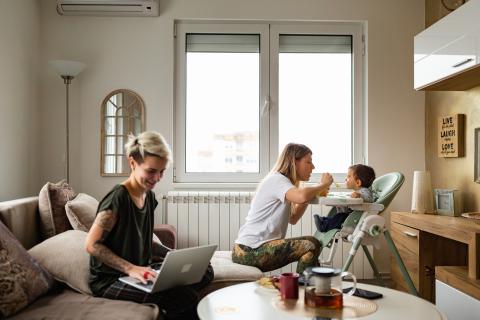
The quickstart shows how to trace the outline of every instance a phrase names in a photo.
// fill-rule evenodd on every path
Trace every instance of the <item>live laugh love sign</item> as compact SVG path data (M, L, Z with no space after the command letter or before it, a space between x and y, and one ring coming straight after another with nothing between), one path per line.
M457 157L464 157L464 130L465 114L456 114L438 118L438 134L439 132L438 141L438 157L448 158Z

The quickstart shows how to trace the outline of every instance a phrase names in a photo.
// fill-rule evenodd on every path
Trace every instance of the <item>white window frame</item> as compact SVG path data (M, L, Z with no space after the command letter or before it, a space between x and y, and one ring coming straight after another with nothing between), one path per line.
M273 166L279 154L278 149L279 138L278 134L279 130L279 110L278 106L279 88L278 89L279 79L278 69L279 61L279 39L280 35L296 34L311 35L352 35L352 78L353 82L352 89L352 154L352 164L357 163L365 163L364 151L364 140L365 136L364 125L364 107L363 94L364 90L363 81L363 66L364 62L363 45L363 25L359 23L327 22L325 23L284 23L274 23L270 24L270 62L272 66L278 66L270 68L270 91L271 97L276 97L270 99L270 147L270 165ZM343 182L346 176L346 167L344 172L332 172L334 181ZM311 175L310 181L319 181L321 175L317 173ZM324 156L330 156L326 152Z
M278 122L279 118L278 107L278 47L280 34L319 34L352 35L352 73L353 88L352 97L352 163L365 163L365 140L364 73L365 56L364 49L363 22L278 22L240 21L231 22L225 21L207 21L177 20L174 25L175 33L175 91L174 114L175 124L174 133L174 183L178 186L202 183L219 185L218 183L232 184L257 183L266 176L278 157ZM259 109L259 173L186 173L186 140L186 55L185 51L186 37L188 33L237 34L260 34ZM343 181L347 173L333 173L335 181ZM318 181L318 174L313 174L310 181Z

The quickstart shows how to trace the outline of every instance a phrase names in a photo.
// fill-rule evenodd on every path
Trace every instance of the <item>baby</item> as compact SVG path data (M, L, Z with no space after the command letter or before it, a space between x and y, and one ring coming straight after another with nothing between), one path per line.
M372 167L360 164L349 166L346 181L346 187L354 190L351 195L352 198L362 198L364 202L372 203L375 200L371 190L369 188L372 184L375 178L375 173ZM325 232L334 229L340 229L343 223L352 211L349 207L336 207L337 214L330 217L321 217L317 214L314 215L314 219L317 230L321 232Z

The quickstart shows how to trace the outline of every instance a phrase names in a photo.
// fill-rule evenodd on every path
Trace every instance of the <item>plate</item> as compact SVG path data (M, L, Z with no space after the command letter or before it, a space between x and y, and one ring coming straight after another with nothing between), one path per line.
M277 288L273 288L271 287L272 283L272 281L279 281L270 277L263 277L256 281L255 282L258 291L265 293L278 293L279 291Z
M466 218L480 220L480 212L470 212L466 213L462 213L461 216Z
M260 293L267 294L279 294L279 290L265 287L257 283L255 283L257 287L255 290Z

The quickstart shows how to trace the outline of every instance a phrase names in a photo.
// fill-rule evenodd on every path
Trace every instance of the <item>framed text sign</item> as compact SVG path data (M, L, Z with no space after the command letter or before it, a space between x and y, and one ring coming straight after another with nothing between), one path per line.
M438 121L438 157L448 158L455 157L464 157L464 128L465 114L456 114L447 116L440 117Z
M475 145L475 149L474 162L475 160L474 167L474 180L476 183L480 183L480 128L476 128L475 131L474 141Z

